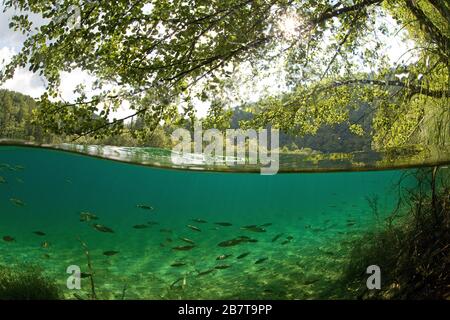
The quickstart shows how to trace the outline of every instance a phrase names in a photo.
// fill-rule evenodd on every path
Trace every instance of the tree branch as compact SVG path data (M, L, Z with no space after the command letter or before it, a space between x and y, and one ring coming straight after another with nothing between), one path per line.
M446 35L442 34L438 27L429 19L419 6L416 5L414 0L405 0L406 6L410 11L418 20L421 25L424 26L425 31L438 47L440 51L439 54L443 61L448 63L450 47L450 40Z
M384 0L364 0L354 5L337 9L323 13L322 15L313 20L312 19L312 23L317 24L319 24L327 20L349 12L357 11L361 10L366 7L376 4L377 5L381 4Z
M441 98L446 97L446 98L450 97L450 90L434 90L422 87L423 86L410 85L401 81L396 80L384 81L380 80L360 79L351 79L353 80L337 81L331 85L326 87L325 89L332 88L336 88L341 86L360 85L390 86L395 87L399 87L404 88L410 90L411 95L420 94L435 98Z
M437 9L444 19L446 19L448 24L450 24L450 10L446 5L444 1L440 0L429 0L430 3Z

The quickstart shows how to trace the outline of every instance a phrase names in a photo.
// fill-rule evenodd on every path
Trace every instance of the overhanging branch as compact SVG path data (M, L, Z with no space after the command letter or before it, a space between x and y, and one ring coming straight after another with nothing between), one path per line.
M381 4L384 0L364 0L354 5L337 9L330 11L324 13L312 21L312 23L317 24L321 23L327 20L341 15L347 13L361 10L368 6L377 4Z
M409 90L411 95L419 94L424 95L431 97L436 98L450 97L450 90L435 90L416 85L407 84L407 83L397 80L381 81L383 80L358 79L351 79L353 80L336 81L331 85L326 88L335 88L343 86L360 85L372 85L379 86L396 87L400 87Z

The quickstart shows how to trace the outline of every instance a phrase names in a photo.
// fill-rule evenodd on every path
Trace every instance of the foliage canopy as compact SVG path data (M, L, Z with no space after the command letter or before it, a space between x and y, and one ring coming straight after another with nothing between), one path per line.
M257 127L271 125L293 134L315 133L321 126L347 122L355 135L373 134L375 147L399 145L412 142L444 143L448 137L449 104L450 6L446 1L430 0L346 0L339 1L271 0L225 0L85 1L63 0L58 7L48 0L5 0L6 8L17 8L10 27L27 35L23 49L1 73L1 81L11 78L18 67L26 67L47 79L47 89L39 101L38 121L48 130L78 137L86 135L107 136L122 131L126 118L137 117L145 124L145 130L156 128L162 122L176 124L186 118L194 119L195 100L208 101L214 106L209 115L211 124L227 121L229 102L224 92L233 88L236 67L248 62L256 72L266 69L277 59L282 59L289 87L286 94L262 98L251 110L255 117L241 125ZM382 49L389 32L385 22L391 16L415 43L411 50L415 57L399 61L394 67L388 63L386 53ZM77 101L65 102L59 98L58 88L62 71L70 72L77 69L87 71L97 79L92 88L77 87ZM359 120L350 124L349 111L369 103L373 115L373 132L365 132ZM110 114L125 100L129 101L134 112L130 117L111 120ZM79 11L78 28L69 28L64 13L73 11L74 5ZM29 18L29 12L41 14L47 21L36 29Z

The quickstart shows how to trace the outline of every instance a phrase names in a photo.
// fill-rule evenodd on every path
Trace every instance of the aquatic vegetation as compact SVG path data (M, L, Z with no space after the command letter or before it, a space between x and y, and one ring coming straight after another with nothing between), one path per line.
M78 239L83 249L87 261L87 265L89 272L84 274L88 279L89 277L91 291L90 295L90 299L95 300L97 299L97 296L95 288L94 274L91 257L87 244L83 242L80 238ZM81 297L76 297L79 298Z
M12 267L0 266L0 300L54 300L62 298L59 288L51 279L44 275L39 267L27 264L25 264Z
M431 194L422 189L411 191L409 200L411 204L408 214L396 219L395 223L389 220L389 225L385 228L379 228L372 232L365 234L351 244L355 247L350 254L349 262L339 285L347 290L347 294L365 299L450 299L450 261L447 257L450 257L450 189L448 185L442 187L440 191L435 191ZM378 265L382 271L382 283L381 290L368 290L365 282L367 277L364 270L371 265Z

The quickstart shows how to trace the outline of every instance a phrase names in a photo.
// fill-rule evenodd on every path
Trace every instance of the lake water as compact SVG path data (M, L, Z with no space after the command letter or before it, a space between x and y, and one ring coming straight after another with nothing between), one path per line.
M353 298L338 294L334 286L348 261L352 240L376 226L379 221L391 212L397 203L400 178L402 187L413 188L416 180L407 174L415 169L368 171L289 173L267 176L251 173L207 172L147 167L53 150L13 146L0 146L0 230L0 265L35 264L41 266L45 273L56 280L66 298L73 299L75 294L86 298L90 291L89 278L81 279L81 291L66 289L67 266L78 265L82 272L89 272L80 239L88 246L92 264L97 295L103 299L198 299L278 299ZM368 203L376 201L378 217ZM4 237L12 237L14 241L6 241ZM80 212L91 213L80 216Z

